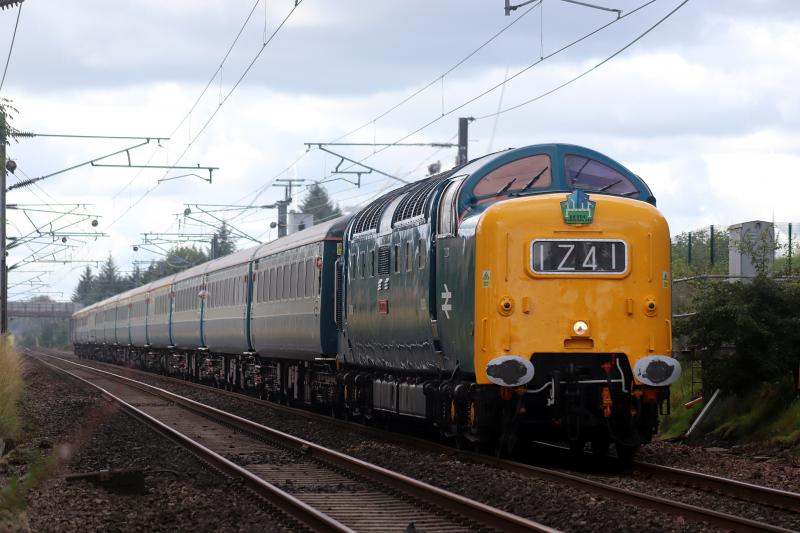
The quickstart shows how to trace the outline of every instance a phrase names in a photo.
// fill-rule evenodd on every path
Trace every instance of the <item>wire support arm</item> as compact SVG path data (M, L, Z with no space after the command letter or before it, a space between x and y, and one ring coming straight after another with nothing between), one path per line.
M358 180L354 181L344 178L329 179L322 182L323 183L340 179L356 186L360 188L361 184L361 178L363 174L367 174L376 173L387 177L404 184L409 184L408 180L392 175L333 151L325 148L325 143L306 143L307 148L309 149L315 146L319 149L340 159L335 168L331 173L333 175L339 174L346 175L356 175ZM341 167L346 161L367 170L355 170L341 169Z

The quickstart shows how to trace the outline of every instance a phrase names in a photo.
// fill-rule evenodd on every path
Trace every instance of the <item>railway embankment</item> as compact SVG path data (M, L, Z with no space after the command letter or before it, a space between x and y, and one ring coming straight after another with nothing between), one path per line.
M763 383L753 389L738 394L732 391L721 393L688 435L686 434L700 415L703 406L702 402L686 408L686 404L693 399L689 384L680 382L673 386L672 414L664 419L660 436L661 441L678 440L692 447L712 449L721 453L755 457L762 461L782 461L800 468L800 399L797 395L793 381L788 377L771 383Z
M684 373L680 381L672 386L672 414L663 420L661 437L665 439L688 437L686 442L702 446L763 457L781 457L800 466L800 330L796 327L800 320L800 284L793 278L788 280L759 276L747 282L716 283L696 288L689 304L693 311L690 316L676 322L675 332L687 347L693 361L684 361ZM711 401L700 421L695 424L700 413ZM703 402L691 402L702 394Z
M268 507L233 483L215 473L167 439L119 411L97 393L37 363L25 364L25 390L18 404L21 432L17 446L0 460L0 509L4 510L0 531L178 531L239 530L262 531L279 530ZM208 502L214 502L214 511L208 511Z

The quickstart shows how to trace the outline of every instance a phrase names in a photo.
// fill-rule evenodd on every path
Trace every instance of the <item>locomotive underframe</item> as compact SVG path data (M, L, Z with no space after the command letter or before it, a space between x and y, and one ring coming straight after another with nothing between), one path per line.
M78 356L144 369L232 390L237 390L262 398L367 422L400 418L422 421L458 443L470 442L479 447L492 447L509 452L528 440L567 441L574 449L582 449L588 441L596 452L604 453L613 442L620 454L629 453L650 440L657 429L659 411L669 398L669 388L634 386L628 359L618 354L586 354L582 355L542 354L531 358L537 369L536 379L524 387L512 388L477 384L468 376L433 374L407 374L340 366L331 358L306 361L260 357L257 353L221 354L200 350L158 349L147 347L90 344L75 346ZM570 359L565 366L557 364L566 357Z

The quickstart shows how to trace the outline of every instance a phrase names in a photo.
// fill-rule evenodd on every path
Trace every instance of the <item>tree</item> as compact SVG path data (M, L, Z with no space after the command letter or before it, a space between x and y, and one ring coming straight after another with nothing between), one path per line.
M232 236L225 222L223 222L219 230L214 233L208 253L208 258L213 259L231 254L236 250L236 246L233 241Z
M310 187L306 196L300 207L301 212L312 214L314 218L314 225L322 222L330 220L341 215L341 210L338 205L333 205L325 188L316 183Z
M124 279L119 276L118 269L110 253L107 259L102 266L92 285L91 303L97 302L112 296L124 290Z
M92 296L94 277L91 267L88 264L84 269L78 284L73 293L72 302L81 303L85 305L89 305Z
M192 267L208 260L206 253L202 250L194 246L173 247L163 259L152 262L142 276L142 283L148 283L154 281L163 277L177 273Z
M717 388L730 392L741 393L752 390L761 384L777 381L797 371L800 360L800 284L795 282L783 282L775 280L761 273L750 282L709 283L695 299L696 313L688 321L676 323L675 334L688 336L690 343L702 350L704 388L712 391Z
M672 264L673 274L675 278L707 274L727 274L729 258L729 237L727 231L721 231L715 227L714 232L714 263L711 265L711 239L710 228L702 230L682 233L675 236L672 242Z

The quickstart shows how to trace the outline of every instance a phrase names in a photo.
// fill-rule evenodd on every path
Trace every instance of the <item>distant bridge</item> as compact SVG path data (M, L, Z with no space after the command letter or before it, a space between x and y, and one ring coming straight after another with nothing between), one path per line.
M84 304L69 302L54 302L32 301L10 301L8 311L9 318L31 317L36 318L69 318L76 311L84 307Z

